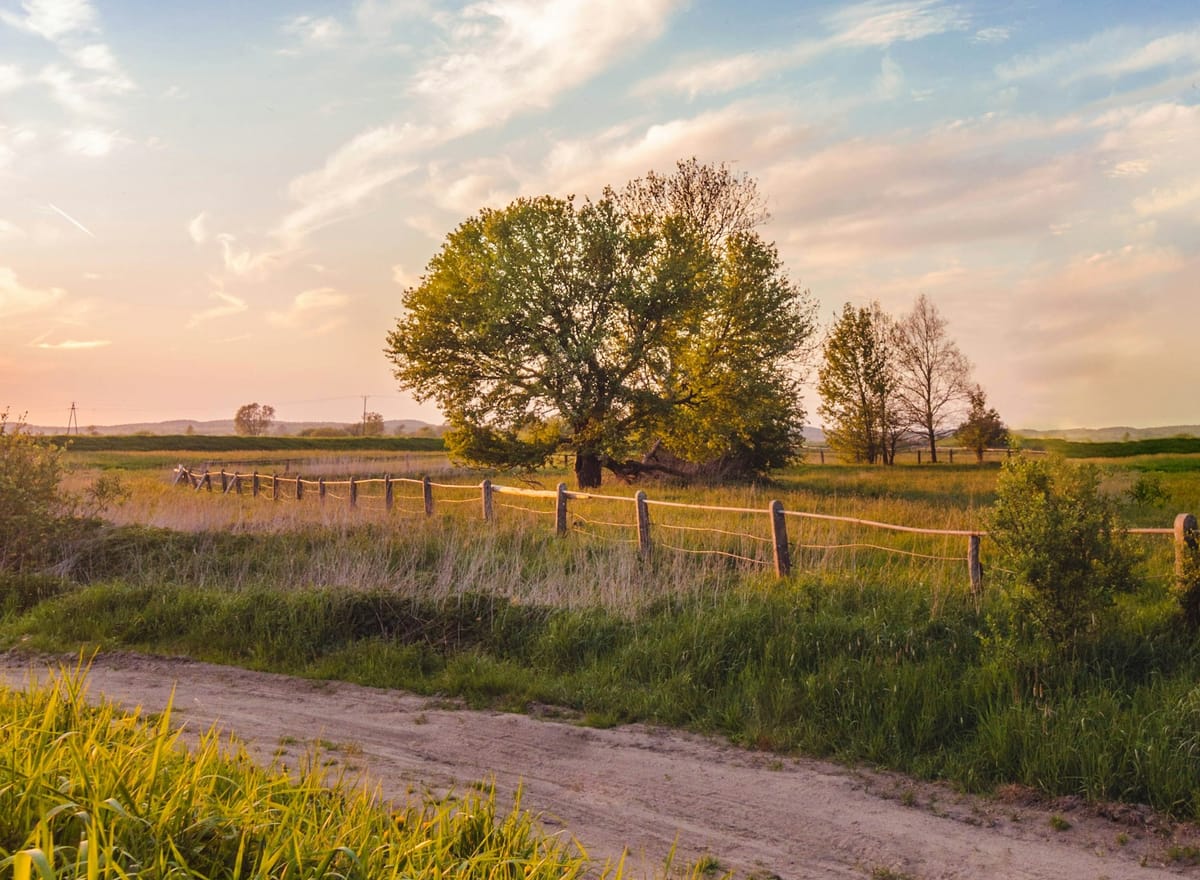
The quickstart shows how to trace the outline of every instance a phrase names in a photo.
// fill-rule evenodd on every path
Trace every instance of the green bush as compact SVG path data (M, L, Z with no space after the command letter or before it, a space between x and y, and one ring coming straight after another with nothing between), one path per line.
M1005 464L998 481L990 533L998 548L998 565L1013 577L1005 593L1018 626L1031 625L1035 637L1047 639L1058 648L1071 648L1080 636L1093 628L1101 612L1111 604L1115 594L1135 586L1134 568L1137 558L1119 521L1113 500L1100 491L1100 472L1094 465L1077 465L1058 458L1036 460L1016 457Z
M45 563L56 540L64 528L64 503L58 487L63 468L61 457L64 448L29 435L21 423L10 423L8 410L0 411L0 571L20 571Z

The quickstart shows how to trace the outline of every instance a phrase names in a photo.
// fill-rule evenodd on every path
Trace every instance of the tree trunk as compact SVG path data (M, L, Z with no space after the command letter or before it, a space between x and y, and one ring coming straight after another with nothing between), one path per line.
M577 486L580 490L594 489L600 487L601 483L602 471L601 459L598 453L593 450L580 450L576 452L575 463L575 470Z
M927 431L929 442L930 455L931 463L937 463L936 433L932 425L927 426Z

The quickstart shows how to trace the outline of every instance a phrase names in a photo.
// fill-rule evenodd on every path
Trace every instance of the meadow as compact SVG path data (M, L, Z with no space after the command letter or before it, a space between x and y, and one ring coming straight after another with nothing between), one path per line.
M458 471L441 459L392 458L353 462L330 453L292 462L290 472L418 477L438 465L435 513L425 516L418 484L398 484L396 506L385 511L375 483L352 511L344 498L269 499L172 486L169 467L75 451L71 480L81 485L102 469L122 476L130 497L108 513L111 525L79 534L52 575L9 577L4 597L1 643L47 650L125 649L180 654L258 669L463 697L473 704L522 711L534 703L568 707L595 726L640 720L723 735L748 748L814 754L946 780L975 792L1015 783L1043 793L1150 804L1179 818L1200 819L1200 646L1180 625L1173 585L1171 540L1161 535L1137 536L1143 552L1136 590L1120 595L1085 639L1058 653L1029 641L1004 602L1005 574L990 567L989 541L983 543L984 590L969 590L962 538L878 532L840 521L792 520L793 575L778 580L768 564L766 506L777 497L788 509L937 529L986 530L1000 466L800 466L765 486L645 488L658 501L762 510L754 515L664 506L652 508L654 553L640 557L626 500L572 501L570 533L554 534L552 503L504 496L492 523L479 515L479 473ZM1103 462L1104 485L1131 526L1169 527L1176 513L1200 508L1195 457L1126 456ZM518 485L552 488L567 473L550 472ZM191 459L219 469L223 464L206 452ZM603 493L630 496L635 488L616 485ZM246 455L229 450L229 469Z

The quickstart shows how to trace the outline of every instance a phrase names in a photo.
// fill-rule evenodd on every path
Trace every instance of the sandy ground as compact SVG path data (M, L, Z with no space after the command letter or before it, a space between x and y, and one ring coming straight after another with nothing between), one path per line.
M1047 804L1018 791L999 799L981 799L895 775L742 750L715 739L638 725L602 730L582 727L544 708L528 716L466 710L449 701L337 683L317 682L169 658L114 654L96 657L89 678L91 694L157 712L175 689L176 719L197 733L215 724L245 741L252 754L268 763L274 756L295 766L311 749L379 782L385 795L400 801L423 792L467 791L481 781L493 782L504 804L521 785L523 807L540 814L547 829L574 836L593 858L616 861L627 850L627 876L658 877L671 847L677 843L676 870L706 855L739 875L761 878L912 878L1037 878L1075 880L1200 876L1200 869L1180 863L1181 847L1200 847L1200 828L1174 826L1137 807L1094 808L1069 800ZM56 663L52 658L0 654L0 682L18 688ZM1060 816L1071 827L1056 831L1053 816Z

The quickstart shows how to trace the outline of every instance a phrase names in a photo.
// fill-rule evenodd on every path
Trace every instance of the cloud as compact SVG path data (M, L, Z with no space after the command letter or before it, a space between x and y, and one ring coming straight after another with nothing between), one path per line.
M1135 199L1133 203L1134 210L1141 216L1164 214L1186 209L1194 216L1196 207L1200 207L1200 176L1188 182L1174 187L1155 188L1147 195Z
M92 128L64 132L64 147L66 151L90 158L100 158L108 155L116 148L133 143L130 139L124 136L117 130L108 131Z
M621 56L658 37L680 0L489 0L468 5L448 29L451 49L424 64L415 76L414 92L438 106L454 134L461 134L496 124L522 112L549 107L559 95L586 82Z
M917 41L932 36L966 28L968 20L959 7L932 0L916 0L916 2L870 2L853 5L832 13L823 20L827 33L823 38L802 40L785 49L750 52L688 64L648 79L634 88L637 94L644 96L664 91L684 94L694 99L697 95L727 92L804 65L833 52L869 48L886 48L896 43Z
M903 68L889 56L885 56L882 61L880 73L875 82L876 93L883 99L893 99L899 96L903 90L905 80Z
M295 297L290 307L285 311L276 311L268 314L268 319L273 325L303 331L304 336L313 336L325 333L344 323L346 319L344 315L335 314L348 304L349 296L330 287L323 287L302 292Z
M30 343L31 347L40 349L60 351L83 350L105 347L112 344L111 340L105 340L101 339L93 340L77 340L70 339L56 343L42 342Z
M217 288L210 293L210 297L218 300L221 304L191 315L187 323L189 328L208 321L242 313L248 310L248 305L244 300L225 291L222 282L218 279L209 278Z
M204 245L209 240L209 233L207 227L208 216L206 212L202 211L188 222L187 228L188 234L195 245Z
M26 236L24 230L12 223L0 217L0 242L7 241L13 241L22 239Z
M1054 48L1044 52L1021 56L998 66L995 73L1003 80L1018 80L1052 76L1065 84L1092 77L1117 78L1179 63L1200 64L1200 29L1153 36L1124 27L1103 31L1086 40Z
M983 44L997 44L1005 42L1010 38L1013 28L1005 26L993 26L977 30L970 40L974 43Z
M51 42L57 42L70 35L96 30L96 12L88 0L24 0L21 4L23 15L0 10L0 21L17 28L38 35Z
M63 298L65 292L59 288L40 289L27 287L20 283L15 273L11 268L0 266L0 318L8 319L16 316L39 311L53 306Z
M27 79L20 68L12 64L4 65L0 64L0 95L15 91L22 87L26 84Z
M319 17L308 15L298 15L283 25L284 33L297 38L301 49L282 50L286 53L294 53L300 50L323 50L333 48L341 43L345 35L344 28L338 20L332 17Z
M288 188L289 195L299 205L282 218L274 233L285 249L291 250L300 247L306 237L316 230L352 215L363 203L386 186L418 167L412 156L439 139L435 129L407 125L375 128L362 133L333 153L321 168L293 179Z
M405 288L417 286L420 282L420 277L409 272L400 264L396 264L391 267L391 276L394 283Z

